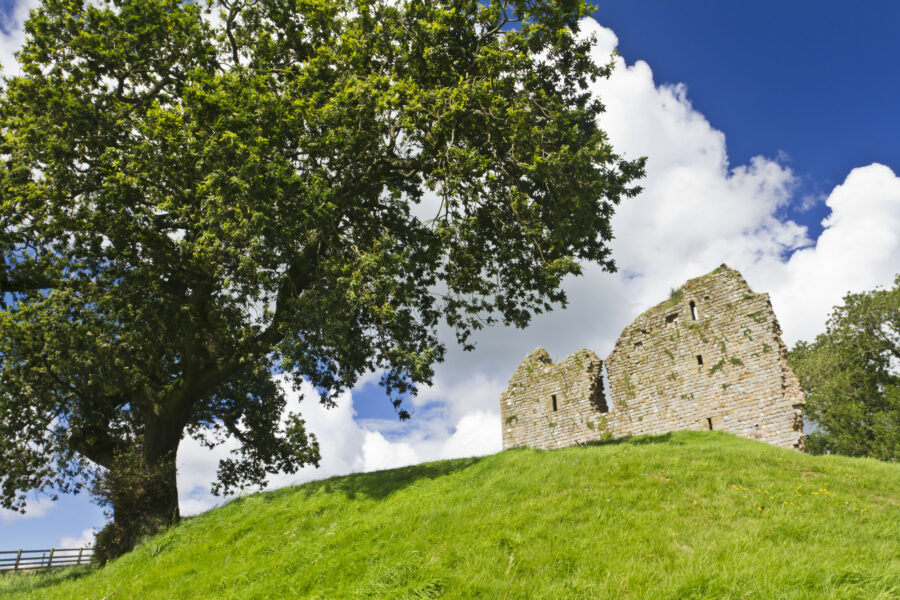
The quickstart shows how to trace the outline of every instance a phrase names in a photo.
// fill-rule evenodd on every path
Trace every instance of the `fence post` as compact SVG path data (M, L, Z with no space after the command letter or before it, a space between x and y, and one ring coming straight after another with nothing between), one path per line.
M51 548L48 562L47 567L48 568L52 567L52 562L54 554L55 549Z
M84 548L80 548L79 551L78 558L76 566L80 566L81 564L82 556Z
M17 555L14 570L14 572L17 572L19 567L21 557L22 553L22 549L19 549Z

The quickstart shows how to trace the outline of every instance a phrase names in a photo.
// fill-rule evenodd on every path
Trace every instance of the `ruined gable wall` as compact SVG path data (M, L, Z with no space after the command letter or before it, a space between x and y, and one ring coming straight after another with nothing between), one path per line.
M518 368L501 400L504 448L526 445L538 448L556 448L608 437L689 429L718 429L785 447L802 448L802 389L786 362L786 348L780 339L780 329L767 295L753 293L740 274L724 265L710 273L687 282L668 300L645 312L623 331L606 363L610 382L612 405L607 413L603 400L602 363L591 351L581 350L555 366L545 351L537 350ZM557 411L552 410L552 396L557 395Z
M537 349L518 367L500 401L504 449L526 445L543 449L570 446L597 438L597 431L602 425L604 407L601 372L602 361L590 350L582 350L573 354L558 364L554 365L544 349ZM553 396L556 396L556 411L553 410Z
M800 412L804 399L799 383L786 363L786 349L780 338L780 329L767 294L754 294L738 271L723 265L710 273L687 282L668 300L645 312L623 331L606 363L614 405L621 410L618 425L632 433L656 433L684 429L711 429L722 430L781 446L799 448L802 444ZM692 301L696 309L696 320L691 307Z

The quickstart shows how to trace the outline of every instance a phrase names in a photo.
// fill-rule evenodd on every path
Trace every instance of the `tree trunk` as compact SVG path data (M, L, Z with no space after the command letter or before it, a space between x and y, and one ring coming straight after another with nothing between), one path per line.
M157 534L180 520L178 500L176 463L177 451L183 432L184 427L158 418L147 424L141 446L133 448L127 455L119 456L94 487L94 493L102 503L112 508L112 521L96 536L95 557L102 564L131 550L142 539Z
M114 522L142 522L148 525L153 524L152 529L163 529L177 522L180 517L177 489L175 451L153 461L142 459L124 467L116 477L121 479L126 486L122 491L122 497L117 497L112 507Z
M142 451L142 463L146 469L146 476L152 481L143 500L147 515L157 519L166 526L176 523L180 518L178 501L176 461L178 448L183 435L183 425L158 421L147 425Z

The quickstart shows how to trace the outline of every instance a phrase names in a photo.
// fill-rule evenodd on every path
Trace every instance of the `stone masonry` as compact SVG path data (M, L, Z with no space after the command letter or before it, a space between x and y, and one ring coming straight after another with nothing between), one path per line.
M519 446L549 449L596 440L640 434L657 434L677 430L722 430L788 448L803 449L802 423L803 391L786 361L787 350L780 337L781 331L767 294L755 294L737 271L723 265L708 274L688 281L665 301L643 313L623 331L606 361L612 406L608 406L604 398L602 378L603 362L591 350L580 350L556 365L542 348L534 351L517 369L500 401L504 449Z

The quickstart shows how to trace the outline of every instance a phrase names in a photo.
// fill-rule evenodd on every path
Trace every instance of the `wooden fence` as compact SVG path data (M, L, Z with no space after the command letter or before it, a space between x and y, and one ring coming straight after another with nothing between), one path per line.
M28 571L84 565L90 564L93 554L93 548L82 548L70 549L53 548L44 550L22 550L0 551L0 572L9 572Z

